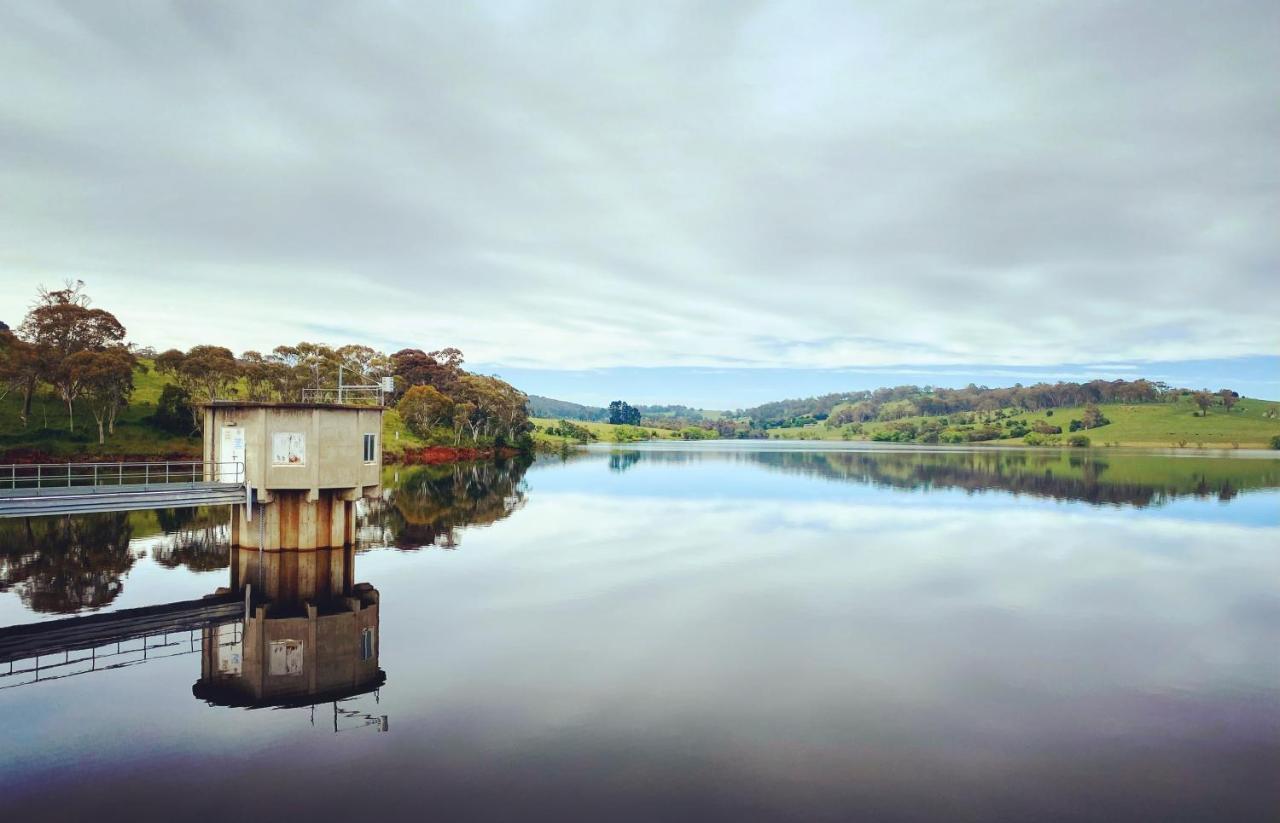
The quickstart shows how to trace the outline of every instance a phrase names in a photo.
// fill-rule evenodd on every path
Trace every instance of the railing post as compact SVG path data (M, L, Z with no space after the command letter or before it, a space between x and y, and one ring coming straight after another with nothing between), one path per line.
M97 464L94 464L93 486L96 488L98 485L98 468Z
M144 490L146 490L149 483L149 469L150 463L146 463L144 466Z

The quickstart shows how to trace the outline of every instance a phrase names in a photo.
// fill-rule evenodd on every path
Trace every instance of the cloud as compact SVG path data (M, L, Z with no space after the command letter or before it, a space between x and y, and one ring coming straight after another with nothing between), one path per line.
M1280 340L1280 240L1274 230L1280 211L1277 11L1273 3L1238 3L1206 13L1200 3L1069 3L996 10L972 4L897 4L865 9L839 3L503 4L453 8L341 3L105 6L87 3L9 5L0 10L0 215L0 317L19 317L37 282L80 276L141 342L185 345L212 340L255 349L310 336L315 328L350 329L349 340L463 348L471 360L515 367L597 368L622 365L817 367L1142 361L1271 354Z

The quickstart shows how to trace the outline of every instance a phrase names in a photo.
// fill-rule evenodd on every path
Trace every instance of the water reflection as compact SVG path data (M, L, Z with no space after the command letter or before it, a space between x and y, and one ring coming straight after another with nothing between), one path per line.
M387 469L383 484L385 490L383 499L367 502L357 538L357 544L364 547L389 545L408 550L432 546L449 549L457 548L460 528L488 525L508 517L525 504L527 489L523 478L531 463L527 459Z
M199 557L159 570L159 544L180 531L204 541L202 519L134 521L128 597L167 591L180 580L234 612L196 630L190 658L1 692L0 791L14 819L93 819L109 796L114 816L141 820L158 807L183 820L226 820L250 800L258 817L402 816L425 807L448 819L683 820L1266 820L1274 818L1276 769L1280 761L1280 658L1273 654L1280 611L1275 521L1250 516L1277 498L1275 462L1093 453L783 453L766 445L752 454L716 449L591 451L540 466L490 465L405 469L368 511L357 547L292 553L227 552L225 571L197 575ZM375 552L374 547L459 546L464 552ZM350 729L394 729L393 735L335 739L328 733ZM260 599L245 622L241 601L250 586ZM1081 501L1074 506L1028 505L1027 498ZM300 707L286 711L238 711L224 707ZM1213 523L1184 514L1218 511Z
M610 468L621 472L642 461L658 464L687 464L708 461L746 463L777 472L817 476L836 481L915 491L954 489L968 491L996 491L1060 500L1145 507L1188 496L1229 501L1243 491L1280 487L1280 461L1206 456L1176 457L1145 453L1001 450L991 449L932 452L899 449L863 450L768 449L720 451L716 443L701 449L685 446L676 450L657 444L614 451L609 457Z
M386 675L379 667L379 592L369 583L353 583L355 555L351 547L331 549L260 551L232 549L232 586L217 593L242 595L255 589L265 597L242 622L221 623L202 629L200 679L193 687L193 695L212 704L250 707L306 705L340 700L372 691L385 683Z
M166 537L151 546L151 554L157 563L167 568L184 567L193 571L212 571L229 567L229 531L228 514L223 507L209 508L164 509L155 511L158 524Z
M647 445L612 449L606 460L610 473L623 473L644 465L659 467L725 463L864 486L919 492L950 490L1005 493L1051 499L1144 508L1186 497L1230 501L1243 492L1280 487L1280 461L1215 457L1176 457L1140 453L983 450L936 452L897 450L850 451L778 450L753 444L752 450L726 449L720 444ZM26 608L42 613L71 614L110 606L123 591L124 580L139 558L148 554L162 567L206 571L229 568L228 511L218 507L0 521L0 593L15 592ZM387 546L409 551L426 547L457 548L463 528L489 525L512 515L526 504L528 461L513 460L387 469L382 498L363 502L356 537L357 552ZM567 462L599 460L599 454L574 452Z
M0 520L0 593L15 591L26 607L37 612L66 614L104 606L116 599L123 589L122 576L132 568L137 558L129 549L134 530L128 513L106 513L75 516Z

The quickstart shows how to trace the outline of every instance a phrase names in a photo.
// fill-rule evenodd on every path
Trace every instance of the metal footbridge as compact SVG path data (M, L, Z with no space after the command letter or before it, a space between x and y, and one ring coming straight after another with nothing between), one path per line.
M0 518L239 504L250 502L243 461L192 461L32 464L0 465Z

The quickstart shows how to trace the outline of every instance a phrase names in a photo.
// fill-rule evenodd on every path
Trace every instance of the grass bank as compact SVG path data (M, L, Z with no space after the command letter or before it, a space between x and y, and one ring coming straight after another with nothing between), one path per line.
M540 451L557 451L565 447L590 442L603 442L624 443L660 439L679 439L679 433L672 430L647 426L617 425L599 422L581 421L564 421L548 418L529 418L534 427L533 436L536 448ZM566 434L565 422L569 424L572 434Z

